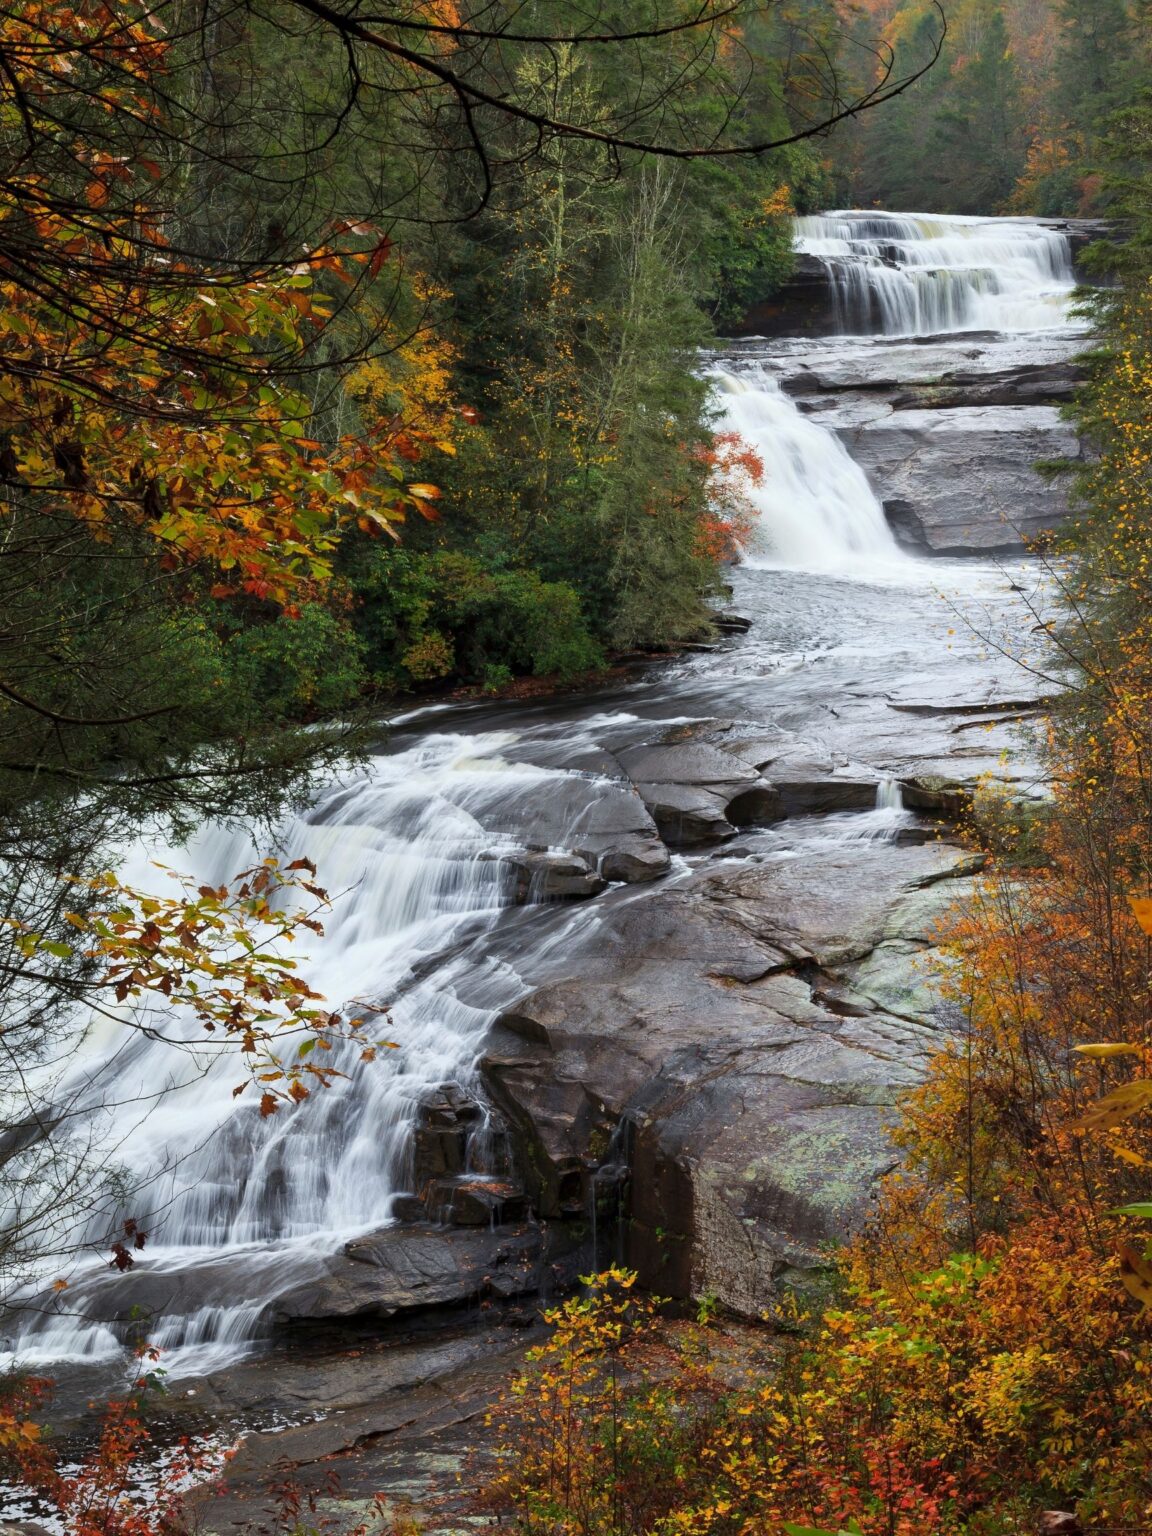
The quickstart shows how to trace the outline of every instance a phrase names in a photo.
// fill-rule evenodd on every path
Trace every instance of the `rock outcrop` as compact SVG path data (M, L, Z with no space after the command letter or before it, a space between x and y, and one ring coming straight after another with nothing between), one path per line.
M536 1211L560 1220L591 1200L590 1170L625 1159L632 1178L621 1239L623 1255L653 1287L670 1294L714 1293L728 1306L752 1316L769 1304L781 1278L819 1268L824 1249L862 1221L877 1180L894 1162L883 1122L899 1091L915 1081L940 1028L934 999L911 975L909 955L927 948L929 916L947 906L973 865L949 845L877 844L866 851L825 848L783 865L725 862L678 887L607 911L593 943L568 956L568 974L534 992L501 1018L482 1068L485 1087L512 1132L517 1165ZM903 982L893 985L896 956Z
M865 470L900 541L918 552L942 555L1012 551L1059 525L1068 515L1067 491L1036 473L1037 461L1077 461L1081 455L1079 437L1052 406L994 406L936 410L905 409L841 434L853 457Z

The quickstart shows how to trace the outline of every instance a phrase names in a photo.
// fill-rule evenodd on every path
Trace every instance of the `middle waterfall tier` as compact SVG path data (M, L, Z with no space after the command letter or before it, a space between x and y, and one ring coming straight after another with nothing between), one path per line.
M745 560L747 564L866 575L888 573L904 561L886 520L884 510L864 474L835 434L801 413L764 367L756 366L737 374L718 368L712 372L725 429L733 432L757 454L765 469L761 483L748 489L759 517Z

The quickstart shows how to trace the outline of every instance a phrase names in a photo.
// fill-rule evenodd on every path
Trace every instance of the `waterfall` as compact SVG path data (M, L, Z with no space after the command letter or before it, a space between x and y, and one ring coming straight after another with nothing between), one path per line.
M470 735L435 728L436 705L423 712L431 733L350 773L279 830L275 846L284 858L313 858L335 901L301 974L337 1008L358 1000L389 1007L379 1032L400 1044L369 1065L350 1048L332 1063L347 1073L297 1111L262 1119L252 1093L233 1098L238 1062L172 1015L162 1030L180 1049L110 1018L78 1019L69 1065L53 1089L92 1146L125 1172L124 1210L151 1234L131 1284L157 1318L150 1332L172 1377L216 1368L248 1350L260 1333L270 1299L315 1275L347 1239L389 1222L396 1197L411 1185L412 1127L424 1096L446 1083L470 1084L493 1019L525 993L532 968L559 961L574 936L600 921L594 902L568 910L513 913L518 878L511 858L527 849L580 847L579 819L609 796L632 794L603 773L509 761L512 734L494 731ZM1054 231L1022 221L836 212L798 221L798 244L828 269L843 331L883 338L982 328L1016 331L1064 325L1072 281L1067 241ZM807 416L781 388L772 368L745 353L709 370L721 426L738 434L764 461L763 484L748 489L759 519L747 565L899 580L921 568L897 549L878 498L829 422L836 411ZM106 1207L53 1236L57 1255L89 1246L62 1293L47 1292L60 1268L47 1268L5 1341L9 1365L116 1360L141 1326L124 1317L123 1277L108 1273ZM221 885L264 853L242 832L209 825L186 849L169 852L140 844L120 870L128 886L146 890L162 881L153 859ZM836 843L898 838L909 828L897 783L884 781L872 811L825 818L821 836ZM599 762L610 717L566 713L538 761L554 763ZM789 343L786 366L804 349L830 356L841 342ZM768 583L775 596L813 583ZM882 340L850 346L884 353Z
M899 813L903 813L904 807L902 788L898 780L890 779L884 779L877 785L876 804L876 810Z
M818 260L828 273L836 308L837 329L844 335L918 336L976 330L1019 332L1049 329L1067 324L1067 305L1074 286L1070 244L1061 232L1030 222L1010 219L844 211L800 218L796 222L797 250Z
M57 1093L87 1111L92 1144L111 1148L131 1183L123 1209L152 1234L136 1269L162 1300L162 1317L151 1334L171 1375L201 1371L238 1356L259 1332L261 1312L286 1282L306 1277L349 1237L388 1222L394 1197L410 1185L411 1126L422 1095L443 1082L468 1082L493 1016L524 989L518 973L483 946L515 900L515 876L506 856L525 844L499 827L537 824L542 800L564 817L566 772L506 761L499 753L515 736L493 731L479 735L434 734L345 778L279 831L284 856L313 858L333 899L322 939L310 940L303 974L335 1007L353 1000L388 1004L389 1016L374 1032L399 1043L367 1065L350 1045L331 1062L347 1074L300 1109L262 1119L252 1092L235 1099L230 1092L244 1074L233 1052L217 1050L173 1010L164 1020L164 1034L186 1041L185 1051L107 1018L79 1022L72 1066ZM123 1349L125 1328L115 1321L122 1304L104 1256L79 1265L61 1299L18 1316L19 1332L7 1340L9 1364L112 1359ZM226 882L260 855L244 832L208 825L186 849L161 853L159 861L214 885ZM143 889L162 887L155 848L139 847L121 870L127 883ZM104 1245L108 1210L87 1228L80 1218L71 1241ZM580 775L583 791L573 797L574 814L588 814L587 775ZM574 911L565 932L583 919Z
M747 491L759 515L753 543L744 561L751 566L775 566L863 575L885 574L905 563L885 519L884 512L862 469L854 462L837 436L803 414L762 366L755 366L738 375L717 367L712 373L724 430L734 432L759 455L764 467L763 483Z

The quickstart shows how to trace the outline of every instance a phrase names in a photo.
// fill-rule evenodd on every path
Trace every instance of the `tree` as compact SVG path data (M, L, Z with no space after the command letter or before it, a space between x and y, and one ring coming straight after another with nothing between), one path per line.
M1013 190L1023 166L1023 147L1017 105L1020 85L1003 11L999 6L986 0L965 12L963 29L958 29L957 40L965 55L953 71L930 138L930 150L940 169L936 172L938 206L949 206L959 213L981 213L1002 208Z

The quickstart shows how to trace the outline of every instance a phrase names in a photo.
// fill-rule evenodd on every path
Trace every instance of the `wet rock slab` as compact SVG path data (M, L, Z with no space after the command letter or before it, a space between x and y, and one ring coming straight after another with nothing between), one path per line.
M271 1314L281 1324L340 1319L389 1319L402 1312L461 1304L487 1297L505 1298L539 1290L546 1243L538 1226L506 1226L494 1240L490 1231L456 1230L430 1224L395 1225L347 1243L342 1252L325 1260L320 1275L276 1297Z
M510 1123L530 1196L541 1214L559 1216L586 1171L626 1143L632 1191L624 1252L649 1284L667 1294L716 1293L725 1304L752 1316L769 1303L781 1279L820 1267L824 1245L840 1239L863 1219L877 1180L895 1161L883 1124L900 1091L916 1082L942 1025L922 1009L892 1010L894 944L906 968L926 946L924 906L940 913L972 865L952 846L885 843L863 848L819 848L786 863L722 863L675 887L608 910L594 940L569 955L566 975L535 990L501 1019L482 1070L490 1096ZM883 951L887 967L864 965Z
M370 1515L378 1492L398 1517L418 1505L421 1530L432 1536L461 1536L475 1528L471 1498L486 1445L485 1410L523 1359L524 1350L543 1334L539 1319L528 1319L529 1327L512 1329L474 1318L465 1329L428 1339L376 1341L368 1336L345 1348L279 1350L197 1381L191 1393L161 1400L163 1414L178 1427L202 1428L202 1413L219 1414L223 1435L244 1434L227 1468L225 1486L207 1488L192 1497L190 1526L201 1536L232 1536L281 1527L272 1517L277 1505L276 1489L290 1479L300 1490L311 1490L325 1531L337 1536Z

